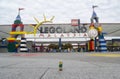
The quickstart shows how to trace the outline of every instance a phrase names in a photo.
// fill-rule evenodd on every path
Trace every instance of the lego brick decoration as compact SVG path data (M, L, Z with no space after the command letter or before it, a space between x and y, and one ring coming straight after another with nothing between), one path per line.
M20 52L28 52L28 49L26 43L26 41L27 43L26 38L21 38L20 48Z

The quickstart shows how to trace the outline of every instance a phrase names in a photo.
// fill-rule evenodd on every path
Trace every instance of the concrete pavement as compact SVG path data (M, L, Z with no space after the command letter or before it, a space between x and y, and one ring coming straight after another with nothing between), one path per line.
M120 79L120 57L115 56L111 57L107 56L95 56L95 54L93 53L89 54L91 53L32 53L28 54L24 53L16 53L18 54L12 53L0 53L0 79ZM63 61L63 71L59 71L58 66L59 61ZM100 55L102 55L101 53Z

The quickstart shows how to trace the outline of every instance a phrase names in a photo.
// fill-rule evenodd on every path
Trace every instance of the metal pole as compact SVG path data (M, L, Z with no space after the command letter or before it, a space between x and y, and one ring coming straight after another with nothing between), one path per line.
M36 50L35 47L35 35L34 37L34 54Z
M95 41L94 48L95 48L94 51L97 52L97 37L95 37L94 43ZM94 8L99 7L97 5L93 5L92 8L93 8L93 12L94 12ZM95 22L98 23L98 17L96 15L96 18L93 18L97 21Z
M78 19L78 23L79 33L81 33L80 28L80 19Z
M97 37L95 37L95 52L97 52Z
M61 38L59 38L59 49L61 53Z

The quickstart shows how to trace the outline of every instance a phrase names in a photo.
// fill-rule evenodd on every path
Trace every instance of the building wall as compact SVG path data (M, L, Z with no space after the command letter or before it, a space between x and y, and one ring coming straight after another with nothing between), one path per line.
M107 33L105 36L111 37L112 35L112 37L115 36L119 37L120 35L120 23L101 23L103 28L103 32ZM59 27L63 28L61 29L64 30L64 31L61 32L64 32L65 31L66 32L78 32L73 29L80 29L77 27L70 26L72 25L69 23L67 24L47 24L41 25L38 29L42 28L43 30L48 29L46 30L50 30L51 27L55 28L55 29ZM2 38L9 37L9 32L11 31L11 27L13 26L10 25L0 25L0 37ZM25 24L24 30L29 32L32 31L33 31L33 26L32 28L29 24ZM88 32L89 29L89 25L91 24L87 23L87 25L85 26ZM19 27L16 29L19 30ZM37 32L40 33L40 31ZM81 25L82 27L82 22ZM59 28L58 30L60 30ZM70 30L72 31L69 31ZM81 30L80 31L81 33Z
M49 31L51 27L53 27L52 30L55 28L56 30L58 27L62 28L63 31L61 31L66 33L71 32L76 32L74 33L79 32L74 29L79 29L79 27L75 27L71 26L70 22L69 24L46 24L42 25L37 29L42 30L39 28L45 29L41 32L45 33L49 33L51 31ZM104 33L108 33L104 36L109 37L120 37L120 23L102 23L103 31ZM9 33L11 31L11 27L13 26L10 25L0 25L0 38L6 38L10 36ZM25 24L24 30L28 32L34 31L33 30L33 26L32 28L29 24ZM31 45L32 47L32 42L28 42L27 44L29 49L33 49L32 48ZM86 31L87 33L89 29L89 25L90 25L88 22L86 26L85 26L87 30ZM6 52L8 51L4 48L0 48L1 52ZM79 38L79 41L80 42L76 42L76 41L78 38L74 38L75 42L76 43L77 43L81 42ZM36 32L39 34L40 34L41 31ZM18 26L17 30L21 29L19 27ZM52 40L54 39L52 39L51 43L52 41L54 42L56 42ZM82 24L81 22L81 26L82 28ZM30 50L31 52L34 50ZM73 43L74 41L70 42ZM56 33L56 32L57 31L53 32ZM41 39L42 41L43 41L43 39ZM50 40L48 41L47 39L48 43ZM59 28L58 30L60 30ZM45 40L44 38L44 42ZM80 31L81 33L81 30ZM68 39L71 40L69 42L72 40Z

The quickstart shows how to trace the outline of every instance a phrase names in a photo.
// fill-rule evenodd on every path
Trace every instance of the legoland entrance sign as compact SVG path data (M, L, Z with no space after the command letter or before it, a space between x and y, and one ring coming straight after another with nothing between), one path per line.
M40 33L86 33L87 32L87 28L82 26L83 27L66 27L68 26L64 27L59 26L57 27L50 26L48 27L40 27L39 30Z

